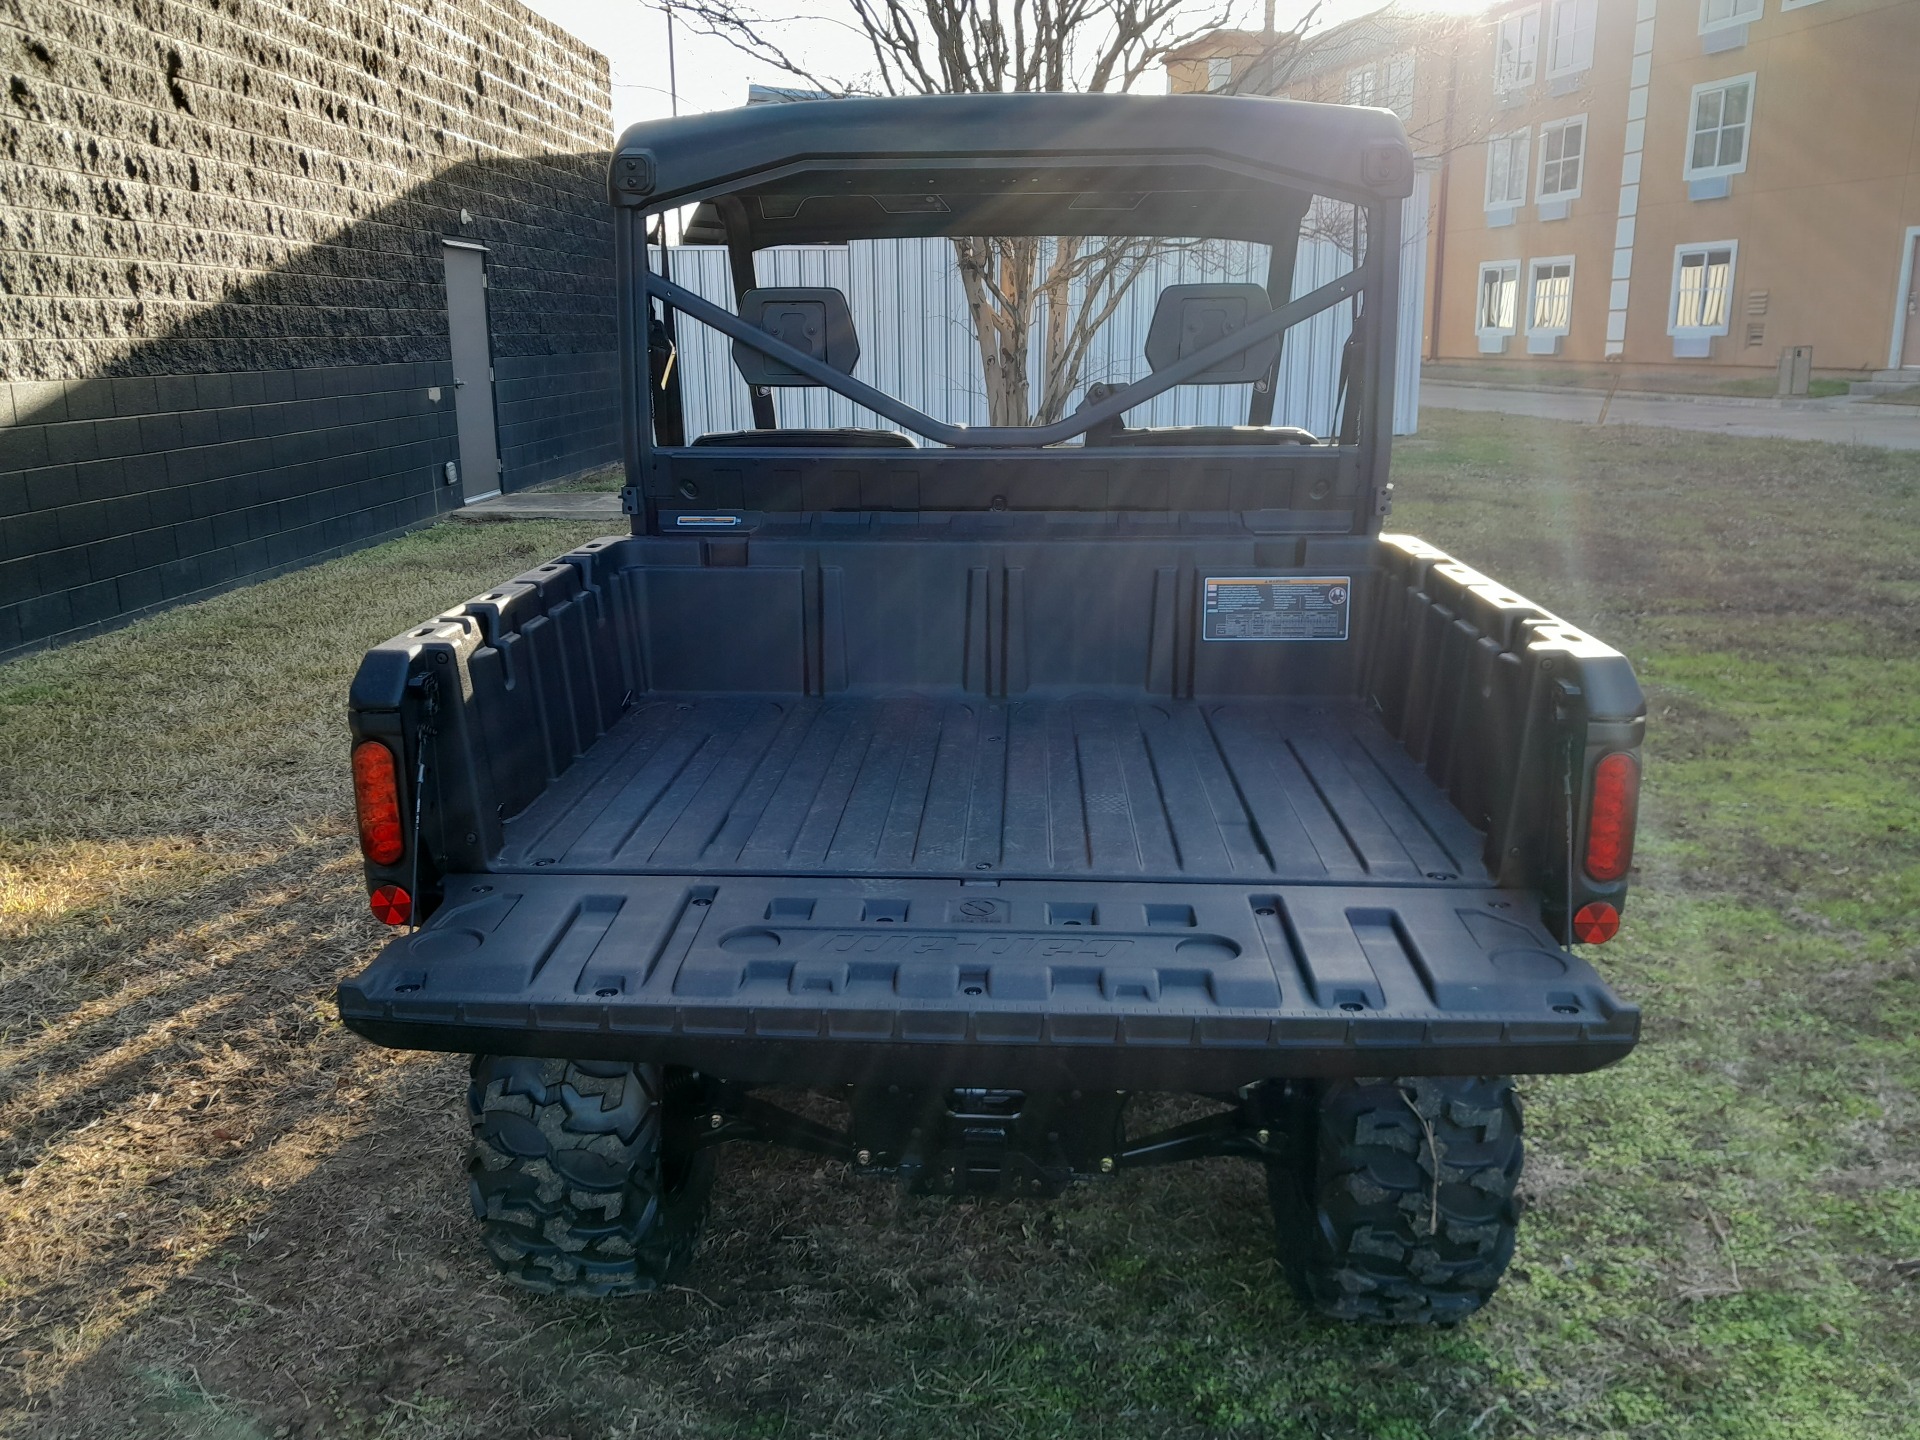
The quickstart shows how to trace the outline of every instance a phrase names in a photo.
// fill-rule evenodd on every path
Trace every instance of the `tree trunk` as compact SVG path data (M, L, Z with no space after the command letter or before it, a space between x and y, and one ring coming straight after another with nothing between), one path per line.
M974 326L988 405L988 424L995 426L1025 426L1032 423L1030 387L1026 357L1031 329L1037 243L1027 238L966 237L954 239L956 259Z

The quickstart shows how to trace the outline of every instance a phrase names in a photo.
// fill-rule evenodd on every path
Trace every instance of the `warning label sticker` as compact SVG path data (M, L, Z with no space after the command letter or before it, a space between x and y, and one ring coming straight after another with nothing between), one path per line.
M1349 638L1350 576L1278 577L1205 577L1202 634L1206 641L1343 641Z

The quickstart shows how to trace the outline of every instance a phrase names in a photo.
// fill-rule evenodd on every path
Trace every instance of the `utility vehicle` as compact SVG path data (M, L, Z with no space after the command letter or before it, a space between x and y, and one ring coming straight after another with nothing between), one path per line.
M1388 505L1403 207L1415 174L1403 127L1390 112L1246 98L1025 95L799 102L634 126L612 156L630 534L593 540L371 650L351 686L352 771L373 910L403 932L337 994L344 1023L380 1045L472 1053L470 1192L487 1249L511 1278L536 1290L613 1296L655 1288L689 1263L722 1143L795 1145L925 1193L1039 1198L1180 1159L1238 1155L1266 1167L1281 1267L1305 1302L1336 1318L1457 1322L1490 1297L1513 1251L1522 1147L1512 1073L1590 1071L1630 1052L1640 1021L1578 951L1618 929L1631 855L1645 704L1623 656L1419 539L1380 532ZM1142 238L1259 260L1159 288L1145 336L1060 419L1020 426L944 420L860 378L861 341L843 288L767 283L784 245L911 243L936 259L966 236L1094 248ZM728 346L752 425L699 434L685 355L699 326ZM723 246L735 302L702 297L663 245L663 216ZM1351 328L1321 352L1339 401L1315 423L1287 378L1317 315ZM1145 424L1177 394L1240 406L1230 424ZM1151 1134L1128 1122L1134 1096L1183 1094L1195 1117ZM863 409L868 425L792 423L825 390Z

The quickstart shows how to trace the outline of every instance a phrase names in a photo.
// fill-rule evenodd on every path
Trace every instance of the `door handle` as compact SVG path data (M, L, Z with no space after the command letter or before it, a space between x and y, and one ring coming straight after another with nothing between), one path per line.
M456 379L453 383L455 388L464 388L466 382L464 380Z

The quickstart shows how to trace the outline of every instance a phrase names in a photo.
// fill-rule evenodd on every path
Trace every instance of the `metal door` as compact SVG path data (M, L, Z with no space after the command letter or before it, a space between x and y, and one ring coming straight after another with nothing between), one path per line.
M484 248L450 240L443 245L462 499L467 503L499 492L501 468L497 450L490 338L488 323Z
M1920 234L1909 234L1910 252L1906 269L1908 276L1908 294L1904 297L1905 311L1902 352L1899 362L1901 368L1920 367Z

